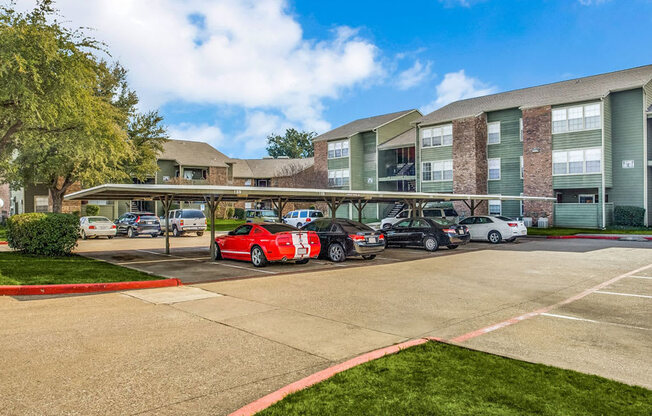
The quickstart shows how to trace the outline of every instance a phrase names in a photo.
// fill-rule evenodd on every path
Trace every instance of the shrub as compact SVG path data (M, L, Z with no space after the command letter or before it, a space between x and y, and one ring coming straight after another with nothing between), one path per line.
M234 214L236 218L240 220L244 220L245 218L245 213L244 209L240 208L235 208L234 210Z
M89 216L96 216L98 215L100 211L100 207L97 205L89 204L87 205L86 206L86 215Z
M60 256L69 255L76 245L79 234L79 219L72 214L44 213L28 213L11 216L8 220L7 239L9 246L26 254L50 256Z
M644 221L645 209L640 207L632 206L616 206L614 210L614 224L621 226L635 226L639 227L644 225Z
M235 209L232 207L228 207L226 210L226 218L229 219L234 217L235 213Z

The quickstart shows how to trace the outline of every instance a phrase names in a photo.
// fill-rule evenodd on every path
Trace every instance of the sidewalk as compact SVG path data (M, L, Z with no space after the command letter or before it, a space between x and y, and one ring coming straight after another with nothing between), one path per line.
M551 239L588 239L609 240L632 241L652 241L652 235L625 234L574 234L576 235L556 236L546 236L546 238Z

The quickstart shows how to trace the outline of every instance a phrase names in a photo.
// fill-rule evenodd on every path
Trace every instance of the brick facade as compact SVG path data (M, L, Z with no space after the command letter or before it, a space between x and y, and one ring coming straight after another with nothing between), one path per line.
M320 141L314 143L314 168L315 182L320 186L313 186L316 188L328 188L328 145L327 141Z
M482 114L478 116L466 118L453 121L453 192L464 194L487 194L487 128L486 115ZM455 202L454 205L459 214L470 215L470 209L462 202ZM487 204L483 203L475 209L475 214L486 214L488 209Z
M208 175L207 180L209 185L229 185L228 180L227 171L227 167L208 167Z
M523 191L525 195L553 197L552 156L551 109L550 105L522 110L523 126L523 158L524 170ZM532 217L535 221L540 217L547 217L551 225L553 221L553 203L544 201L524 201L524 215Z

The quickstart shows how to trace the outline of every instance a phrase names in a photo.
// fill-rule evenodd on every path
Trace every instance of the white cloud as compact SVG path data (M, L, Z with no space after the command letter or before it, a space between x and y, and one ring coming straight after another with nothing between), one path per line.
M422 113L427 114L443 106L452 102L464 99L491 94L496 92L497 88L483 83L477 79L466 75L464 69L457 72L447 73L442 81L436 87L437 98L420 109Z
M172 139L179 139L195 141L204 141L209 143L215 147L219 147L223 142L224 138L224 134L218 126L205 123L200 124L186 123L180 123L180 124L169 126L168 131L169 137Z
M417 86L429 77L431 73L432 62L428 61L424 65L418 60L416 60L413 66L403 71L398 74L397 87L401 90L406 90Z
M378 73L378 50L374 44L360 37L354 28L336 27L327 40L306 39L300 25L289 11L285 0L153 0L149 1L127 0L97 0L93 1L61 0L56 3L64 19L75 27L82 26L96 28L91 34L99 40L106 42L113 58L119 60L129 71L130 85L138 92L143 108L157 107L169 102L181 102L242 107L248 111L278 112L287 124L305 124L322 128L328 125L323 119L323 99L337 97L344 90L375 78ZM178 127L177 132L197 132L210 126L202 125L191 127ZM34 7L34 0L18 1L21 8L28 9Z

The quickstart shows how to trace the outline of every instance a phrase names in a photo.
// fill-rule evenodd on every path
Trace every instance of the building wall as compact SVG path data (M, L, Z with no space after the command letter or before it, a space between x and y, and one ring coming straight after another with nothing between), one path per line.
M452 148L453 166L453 193L487 194L487 118L485 113L475 117L470 117L453 121L453 144ZM459 214L470 215L470 210L462 203L456 202L454 205ZM483 214L487 212L487 204L483 203L476 209L475 214Z
M421 113L414 111L377 129L377 145L382 144L404 132L412 128L413 127L411 123L415 121L421 117Z
M489 194L509 195L518 196L523 192L523 180L520 173L520 159L523 154L523 143L520 139L520 125L519 120L522 116L520 109L508 109L506 110L492 112L487 114L487 122L500 122L500 130L501 138L499 144L487 144L487 158L501 158L501 176L500 180L488 180L487 190ZM520 210L520 201L502 201L502 214L511 217L517 217L521 215Z
M453 146L443 146L422 148L421 145L422 141L419 133L417 136L416 143L417 153L415 170L417 177L417 188L422 192L453 192L453 183L455 179L455 161L453 167L453 181L427 182L429 181L424 182L422 175L422 162L426 162L444 160L453 160L453 149L455 141L455 133L454 131Z
M327 147L327 141L322 141L313 143L314 153L314 173L316 177L316 181L320 186L318 188L328 188L328 170Z
M612 122L611 99L611 95L607 95L603 101L603 134L604 138L603 159L604 168L605 186L608 188L613 186L613 157L612 134Z
M541 107L522 109L523 127L523 146L524 168L523 193L528 196L538 196L553 197L552 152L551 107L546 105ZM550 223L554 222L553 203L544 201L524 201L524 214L534 218L535 220L544 215L548 216Z

